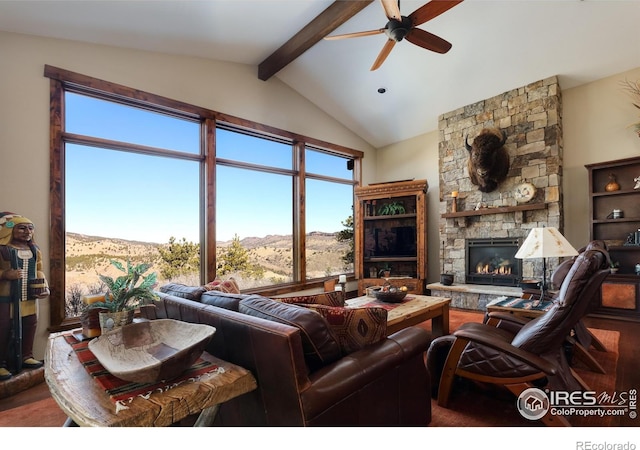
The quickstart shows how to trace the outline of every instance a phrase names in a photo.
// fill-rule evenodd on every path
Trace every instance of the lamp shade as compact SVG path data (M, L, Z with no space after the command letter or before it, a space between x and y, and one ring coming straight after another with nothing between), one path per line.
M577 251L555 227L546 227L542 228L533 228L515 255L516 258L521 259L556 257L565 257L578 255Z

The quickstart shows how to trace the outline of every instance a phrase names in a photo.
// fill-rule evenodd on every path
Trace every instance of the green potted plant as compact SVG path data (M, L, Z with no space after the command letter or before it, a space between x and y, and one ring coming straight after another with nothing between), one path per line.
M388 203L381 206L378 210L378 215L388 215L405 214L405 208L402 202L395 201L395 202Z
M387 278L390 276L391 268L390 264L385 262L382 268L379 272L378 276L380 277L378 278Z
M132 322L134 312L136 308L151 301L157 297L153 289L156 284L157 276L155 272L145 275L152 265L145 263L134 265L128 260L126 267L118 260L110 260L111 264L125 274L115 278L105 275L98 275L100 279L106 286L108 290L104 296L104 300L89 304L90 309L100 308L99 318L101 328L103 332Z
M619 262L615 261L611 261L610 264L610 272L613 274L618 272L619 268Z

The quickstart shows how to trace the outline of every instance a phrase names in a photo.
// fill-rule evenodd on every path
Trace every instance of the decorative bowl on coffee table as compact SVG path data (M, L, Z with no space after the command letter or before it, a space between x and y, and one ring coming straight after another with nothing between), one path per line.
M384 291L375 291L374 294L375 298L378 300L389 303L400 303L406 297L407 293L406 291L397 290L393 291Z
M201 355L217 329L208 325L191 323L168 319L160 319L144 322L132 323L103 334L89 343L89 348L100 362L112 375L127 381L149 383L173 379L190 367Z

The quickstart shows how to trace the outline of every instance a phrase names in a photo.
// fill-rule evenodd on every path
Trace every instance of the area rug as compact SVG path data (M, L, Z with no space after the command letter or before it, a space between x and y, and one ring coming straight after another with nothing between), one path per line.
M515 397L504 388L482 385L458 378L447 409L438 406L436 399L432 400L432 420L429 426L436 427L535 427L544 425L538 421L531 421L523 418L517 410ZM589 351L605 370L606 374L600 374L592 371L577 360L572 367L595 393L614 393L620 332L590 328L590 330L603 344L607 348L607 352L596 351L592 347ZM616 418L584 417L572 416L567 418L573 427L585 427L616 426ZM455 311L450 317L450 328L452 332L464 322L482 322L484 314L480 312L466 311ZM430 325L426 322L423 327L430 330Z

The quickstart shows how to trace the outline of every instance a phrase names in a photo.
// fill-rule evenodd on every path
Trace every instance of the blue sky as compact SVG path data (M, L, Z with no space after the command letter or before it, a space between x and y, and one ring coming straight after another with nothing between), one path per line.
M199 211L200 171L198 162L187 159L163 158L77 145L66 145L66 208L67 232L161 243L167 242L171 236L195 242L199 240ZM229 240L236 234L241 238L274 234L292 234L291 177L280 175L223 167L217 171L217 240ZM66 126L68 132L174 150L193 155L199 152L200 132L198 123L166 116L74 94L67 94L66 105ZM347 185L312 180L307 183L307 231L335 232L343 228L341 224L352 212L351 188ZM217 131L218 158L239 159L247 162L291 169L291 151L289 145L251 138L228 131ZM307 155L307 170L320 174L350 179L351 173L346 170L346 162L320 152L310 151Z

